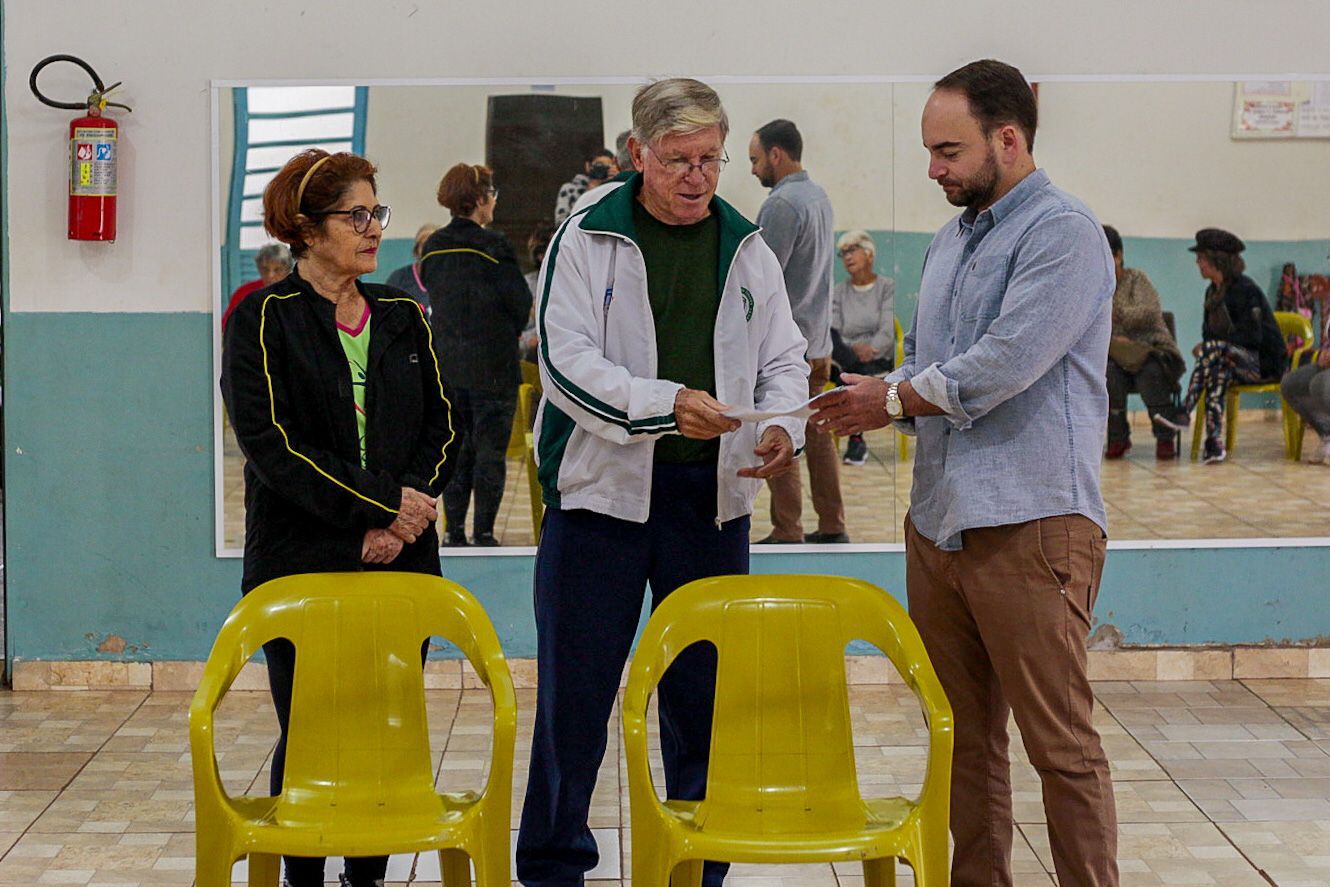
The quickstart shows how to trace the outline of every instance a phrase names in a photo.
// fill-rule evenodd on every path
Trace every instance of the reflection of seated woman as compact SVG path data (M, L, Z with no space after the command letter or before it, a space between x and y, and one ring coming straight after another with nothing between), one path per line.
M1323 325L1321 332L1321 347L1313 361L1288 373L1281 382L1281 393L1288 404L1321 438L1321 444L1308 462L1330 465L1330 314L1326 310L1330 303L1322 302Z
M862 229L844 233L836 246L850 278L835 284L832 296L833 379L838 382L841 372L875 375L892 370L894 362L894 280L874 273L875 246L870 236ZM867 447L861 434L854 434L849 439L843 460L846 464L861 465L867 461Z
M1132 390L1139 393L1151 417L1161 411L1169 412L1178 380L1185 370L1184 361L1165 323L1158 293L1143 270L1125 267L1122 239L1114 227L1103 226L1115 261L1116 286L1113 298L1113 327L1107 367L1107 384L1109 404L1107 459L1121 458L1132 446L1126 408L1128 395ZM1172 459L1176 455L1173 430L1155 424L1156 459Z
M1243 274L1245 263L1240 256L1246 245L1232 233L1214 228L1197 231L1195 246L1188 248L1195 253L1200 275L1210 282L1205 294L1202 340L1193 351L1197 361L1181 411L1169 415L1162 411L1153 417L1155 422L1180 432L1189 425L1189 413L1205 394L1205 464L1216 463L1225 459L1222 431L1227 392L1229 385L1280 379L1288 361L1285 344L1266 296L1255 282Z
M426 223L419 228L415 236L413 247L413 263L394 270L386 280L386 284L407 293L425 309L428 316L429 306L429 296L420 274L420 263L424 245L428 239L439 226L432 223Z

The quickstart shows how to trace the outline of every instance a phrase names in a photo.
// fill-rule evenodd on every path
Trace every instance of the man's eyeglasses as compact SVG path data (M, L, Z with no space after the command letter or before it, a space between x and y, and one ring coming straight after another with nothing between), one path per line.
M729 161L727 153L717 158L706 158L697 163L692 162L685 158L662 158L652 149L648 145L648 148L661 166L672 175L681 178L688 176L694 168L698 169L706 176L716 176Z
M391 215L391 206L377 205L372 208L361 206L356 206L348 210L331 210L314 213L312 215L322 216L339 214L349 216L353 228L356 233L362 234L367 231L371 219L378 219L382 230L389 226Z

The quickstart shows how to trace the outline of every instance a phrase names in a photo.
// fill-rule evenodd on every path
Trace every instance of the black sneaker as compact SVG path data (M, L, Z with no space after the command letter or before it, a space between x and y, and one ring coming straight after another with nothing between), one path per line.
M473 538L472 544L480 547L497 547L501 545L500 541L496 538L492 532L477 533Z
M801 544L802 540L785 540L776 538L772 533L753 543L761 545L770 544Z
M857 434L849 438L843 458L843 464L860 466L866 464L868 453L866 443L861 435Z
M805 535L805 542L812 544L834 544L849 543L850 539L846 532L834 533L828 533L814 532Z
M469 545L466 537L464 531L449 530L445 538L441 544L445 547L464 547Z
M1216 464L1225 461L1226 457L1226 451L1222 445L1211 445L1208 441L1205 446L1202 461L1203 464Z

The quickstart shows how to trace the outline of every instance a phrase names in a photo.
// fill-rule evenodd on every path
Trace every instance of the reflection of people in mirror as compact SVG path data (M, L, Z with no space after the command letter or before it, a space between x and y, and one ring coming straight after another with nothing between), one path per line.
M440 227L432 223L426 223L419 228L415 236L412 253L413 257L412 263L394 270L387 278L386 284L408 294L420 304L428 316L430 309L429 296L421 275L420 264L425 242Z
M777 118L754 132L749 143L750 170L762 186L771 189L757 216L763 237L780 262L794 318L808 343L806 359L809 366L808 397L816 396L830 380L832 357L831 322L834 228L832 205L825 191L812 180L802 164L803 138L794 122ZM802 520L802 476L797 468L769 481L772 532L759 543L848 543L836 448L831 436L811 426L806 428L806 457L812 501L817 518L817 531L805 535Z
M1170 411L1185 364L1164 317L1159 296L1147 275L1139 269L1125 267L1122 238L1115 228L1105 225L1104 230L1115 264L1115 288L1113 298L1113 327L1106 373L1109 400L1108 441L1104 456L1109 459L1121 459L1131 447L1127 402L1129 393L1138 391L1150 416ZM1175 431L1153 422L1156 445L1156 460L1168 460L1176 457Z
M517 876L523 884L580 884L599 859L587 818L620 680L650 584L653 606L686 582L710 576L748 573L750 513L762 479L789 468L803 436L803 420L781 417L745 424L721 414L731 408L791 408L806 398L805 342L791 317L779 265L751 222L714 194L725 158L726 115L714 90L695 80L669 79L641 88L632 104L634 175L588 210L560 227L545 259L539 291L539 366L544 392L535 430L540 480L546 506L534 577L539 677L532 757L517 849ZM658 688L667 797L696 801L705 795L715 681L715 649L694 645L673 661ZM726 866L707 862L701 883L717 887Z
M503 233L490 230L498 197L492 171L486 166L459 163L447 170L438 187L438 201L453 214L449 224L435 232L425 244L421 266L432 309L430 320L444 377L449 382L462 441L454 475L443 496L446 525L445 546L499 546L494 528L506 483L506 452L516 409L520 373L515 343L527 321L533 301L511 244ZM469 544L464 527L473 496L472 536Z
M842 372L869 375L883 374L893 369L895 352L894 279L875 273L876 247L870 235L861 229L844 233L837 243L837 251L849 276L835 285L832 292L831 338L832 342L832 381L839 385ZM867 460L867 447L862 433L855 433L848 439L843 463L862 466Z
M230 297L221 321L223 330L236 307L251 293L285 278L290 272L293 265L293 260L290 252L286 246L274 243L263 246L255 253L255 263L259 278L244 283L237 287Z
M930 156L929 175L962 212L941 228L927 250L916 316L904 343L904 361L885 380L847 373L848 388L830 393L812 420L844 434L893 423L918 435L911 505L905 524L908 606L956 715L950 822L954 840L953 885L1010 884L1013 828L1007 725L1014 712L1029 759L1040 777L1053 861L1060 884L1117 885L1116 814L1107 758L1093 720L1086 647L1106 549L1105 512L1099 485L1100 447L1108 412L1104 373L1110 334L1114 268L1101 226L1085 204L1054 186L1032 157L1038 103L1018 69L988 59L967 65L938 81L923 110L922 137Z
M448 396L431 348L427 323L416 302L387 287L363 283L358 278L373 271L390 210L376 201L375 166L357 155L310 149L295 156L275 175L263 193L264 223L269 234L288 245L298 264L289 276L250 295L233 312L223 339L221 390L236 438L245 456L246 519L242 594L271 579L293 574L384 569L440 575L435 502L452 470L456 445ZM263 644L281 732L272 761L271 791L281 793L296 650L288 640L279 639ZM323 859L287 857L286 880L293 887L323 884ZM350 884L369 885L385 877L387 858L347 859L346 872Z
M615 166L618 170L617 174L603 183L586 191L577 199L572 208L574 214L594 204L607 195L629 178L635 172L627 145L631 132L625 131L619 134L616 140Z
M561 223L572 213L577 202L585 193L598 187L613 179L619 172L615 153L604 147L593 152L584 162L584 171L560 187L556 200L554 220L557 224Z
M1286 375L1281 383L1281 394L1290 406L1321 438L1320 443L1308 461L1313 464L1330 465L1330 310L1326 300L1330 298L1330 279L1320 275L1312 275L1307 278L1309 298L1320 302L1322 322L1320 346L1313 359Z
M519 335L519 353L523 361L533 363L537 361L537 349L539 342L535 309L540 268L555 230L556 226L547 222L541 222L536 224L528 237L527 248L534 269L524 276L533 301L526 326Z
M1245 263L1240 254L1246 246L1237 236L1221 229L1209 228L1196 232L1196 244L1188 249L1195 253L1199 274L1210 283L1205 292L1202 340L1192 351L1196 361L1185 398L1177 410L1156 412L1153 421L1171 431L1184 431L1189 425L1191 412L1204 395L1205 399L1205 427L1204 464L1216 464L1227 458L1222 434L1227 391L1230 385L1279 380L1287 367L1288 355L1283 336L1265 294L1255 282L1244 274Z

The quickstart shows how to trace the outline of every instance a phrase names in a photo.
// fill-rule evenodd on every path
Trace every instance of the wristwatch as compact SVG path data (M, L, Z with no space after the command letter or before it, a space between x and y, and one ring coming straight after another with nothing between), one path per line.
M888 384L885 400L885 409L889 417L894 420L904 418L904 409L898 393L899 383L893 382Z

